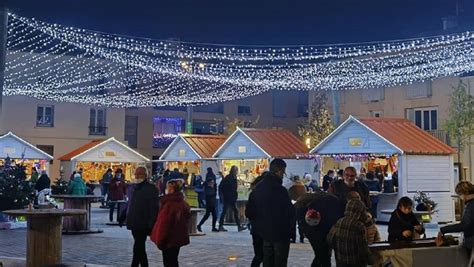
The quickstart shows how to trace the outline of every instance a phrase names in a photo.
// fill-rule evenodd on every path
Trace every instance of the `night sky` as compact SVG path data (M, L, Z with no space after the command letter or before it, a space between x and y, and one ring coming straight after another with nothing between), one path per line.
M94 30L125 35L164 39L172 38L189 42L249 45L287 45L341 43L398 39L442 34L442 24L441 17L456 15L456 0L322 0L266 1L252 0L192 0L146 1L142 0L128 1L92 0L7 0L7 5L10 11L22 16L33 17L45 21ZM474 0L458 0L460 8L460 27L454 31L474 30Z

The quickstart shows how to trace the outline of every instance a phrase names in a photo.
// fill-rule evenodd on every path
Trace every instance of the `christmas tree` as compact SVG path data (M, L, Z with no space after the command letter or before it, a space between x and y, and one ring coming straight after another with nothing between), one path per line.
M67 194L69 183L61 177L51 186L53 196L54 195L60 195Z
M26 180L26 175L24 166L11 166L9 157L6 160L5 166L0 167L0 211L11 209L22 209L34 200L34 184Z
M314 98L311 107L309 111L309 120L305 123L298 126L299 135L304 138L310 138L310 144L309 144L311 148L318 144L334 130L334 126L331 121L330 114L326 106L327 100L326 92L322 91L318 91L314 93Z

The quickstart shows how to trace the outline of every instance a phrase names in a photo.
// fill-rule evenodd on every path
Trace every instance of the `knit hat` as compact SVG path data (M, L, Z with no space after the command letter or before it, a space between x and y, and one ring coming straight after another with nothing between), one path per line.
M321 219L321 217L320 212L317 211L313 209L308 209L308 210L305 215L305 219L306 223L310 226L316 226L320 223Z

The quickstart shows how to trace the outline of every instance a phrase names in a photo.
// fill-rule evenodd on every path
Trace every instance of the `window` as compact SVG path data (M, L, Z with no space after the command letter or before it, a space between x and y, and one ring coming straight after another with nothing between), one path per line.
M273 112L273 116L276 117L286 117L287 113L286 114L286 109L287 103L286 105L287 100L287 96L286 92L282 91L274 91L273 94L273 106L272 104Z
M238 115L249 116L252 114L251 111L251 99L249 98L243 98L245 99L240 99L238 102Z
M412 121L419 127L425 130L437 130L438 128L438 123L437 108L430 107L432 108L417 108L407 109L406 112L406 118Z
M37 117L36 126L41 127L54 127L54 106L38 106L37 109Z
M89 131L89 135L106 135L106 129L107 131L106 122L106 109L95 108L91 108L90 111L90 120Z
M129 147L133 148L137 148L137 141L138 121L138 116L131 116L127 115L125 118L125 139L128 143Z
M223 132L223 122L221 121L215 120L217 121L193 121L193 133L196 134L222 134Z
M362 94L363 102L367 103L370 102L376 102L383 101L385 96L385 92L384 88L369 88L371 89L366 89L362 90Z
M370 111L370 117L372 117L379 118L383 116L383 111Z
M198 112L217 113L224 113L224 104L222 103L215 103L217 104L205 105L201 106L197 106L193 107L193 111Z
M298 100L297 113L298 117L308 117L308 101L309 103L308 91L301 91L299 92L298 93Z
M432 93L432 85L431 81L426 81L428 82L417 82L406 86L406 97L409 99L422 98L431 97Z
M178 135L178 133L182 133L185 128L185 119L179 118L153 117L153 148L166 148Z
M52 156L54 156L54 146L52 145L37 145L36 147L46 153Z

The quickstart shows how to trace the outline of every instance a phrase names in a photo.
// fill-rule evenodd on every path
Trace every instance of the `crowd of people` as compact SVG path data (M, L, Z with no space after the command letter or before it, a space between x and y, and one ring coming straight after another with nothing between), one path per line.
M333 250L337 267L382 266L382 255L369 251L369 244L380 241L381 237L375 222L377 202L376 196L369 196L370 191L382 191L383 186L371 172L359 176L355 167L347 167L341 172L328 171L322 182L322 187L305 185L303 190L290 190L284 186L286 163L281 159L275 159L270 163L269 170L253 181L244 216L248 218L254 253L251 266L287 266L291 242L295 242L297 225L300 235L300 241L307 237L314 253L313 267L330 267ZM135 173L136 182L128 191L121 170L107 170L101 181L101 193L106 196L108 203L129 198L127 208L119 222L131 230L134 241L132 266L148 266L145 244L148 235L162 252L164 266L178 266L178 256L181 247L189 244L190 240L188 231L191 215L183 190L186 183L183 174L177 170L165 171L163 177L152 183L145 167L138 167ZM223 178L221 173L216 175L212 168L208 168L204 179L193 176L192 186L201 185L206 212L197 225L197 230L202 231L203 224L212 216L211 232L227 232L223 225L227 211L232 209L238 232L247 229L241 224L236 202L238 197L237 188L238 167L232 166L228 175ZM391 215L388 227L388 241L393 242L414 240L424 233L424 228L413 213L413 201L408 197L401 197ZM460 223L442 227L436 239L441 243L445 233L464 232L464 246L470 252L474 245L474 187L470 182L462 181L456 187L456 192L467 205ZM86 194L87 190L80 171L72 175L68 191L72 194ZM37 191L50 182L43 172L36 181ZM112 221L114 205L110 204L110 220ZM222 213L217 207L222 204Z

